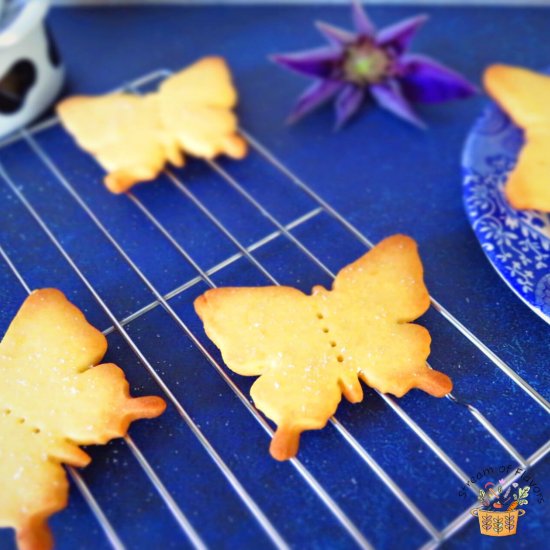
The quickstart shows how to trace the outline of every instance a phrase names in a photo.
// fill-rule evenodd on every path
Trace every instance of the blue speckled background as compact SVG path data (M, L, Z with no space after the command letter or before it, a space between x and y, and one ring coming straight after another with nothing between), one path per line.
M487 99L481 96L464 102L420 109L431 130L423 134L380 111L367 111L341 133L332 133L332 114L329 107L290 129L281 123L304 82L266 62L267 54L318 45L320 39L310 23L316 18L348 25L348 9L331 7L160 7L156 8L54 9L50 20L68 70L67 92L101 93L160 68L178 69L205 54L222 54L231 64L241 96L241 124L374 241L402 231L419 241L429 289L438 300L538 391L547 397L550 328L515 297L488 264L462 212L459 159L465 135ZM305 548L354 548L354 541L290 464L274 462L267 453L269 438L216 371L164 310L157 306L125 326L128 332L257 504L290 546ZM261 548L271 542L172 406L159 420L135 423L131 436L207 545L218 548ZM152 302L154 297L26 143L20 141L0 150L0 162L119 320ZM415 41L415 49L436 56L477 82L484 67L495 60L538 68L549 64L550 11L541 9L463 8L422 8L434 17ZM375 393L367 389L363 405L341 404L337 417L439 530L474 503L474 498L458 496L462 484ZM371 543L378 548L418 548L431 538L332 426L303 436L299 458ZM542 409L433 309L422 320L433 336L432 365L453 377L456 397L477 407L525 458L550 439L548 420ZM100 183L102 172L58 126L35 135L38 142L159 292L168 293L197 274L127 198L110 195ZM94 461L81 474L122 541L129 548L184 548L189 542L123 441L116 441L105 447L89 449ZM65 292L99 329L107 329L111 323L77 276L5 183L0 179L0 243L31 287L56 286ZM398 402L467 474L516 462L464 408L414 391ZM137 195L205 270L238 251L164 176L158 182L136 188ZM274 231L274 227L204 164L192 163L179 175L245 246ZM254 151L243 163L223 162L223 166L282 222L289 222L318 206ZM334 271L364 252L364 247L329 216L320 213L292 231ZM281 282L307 290L316 283L329 284L329 278L292 244L279 236L254 254ZM515 537L498 541L481 536L474 520L444 544L449 547L545 547L549 507L532 498ZM51 520L59 549L107 549L108 541L78 491L73 486L69 507ZM137 395L161 392L116 330L109 335L108 360L123 366ZM4 261L0 262L0 332L4 331L26 294ZM207 340L192 309L192 300L207 287L199 282L169 301L217 360L220 355ZM217 285L267 284L267 280L244 258L212 276ZM381 25L417 12L414 8L372 7L369 14ZM550 500L549 462L545 460L532 471L546 498ZM0 531L0 548L12 548L11 532ZM252 380L229 374L239 388L247 392Z

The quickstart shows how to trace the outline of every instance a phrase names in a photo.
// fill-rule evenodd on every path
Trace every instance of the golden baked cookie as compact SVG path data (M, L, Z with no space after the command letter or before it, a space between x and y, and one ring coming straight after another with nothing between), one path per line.
M509 174L505 189L506 196L513 207L519 209L534 209L550 213L550 77L523 68L504 65L492 65L484 72L484 86L489 95L507 112L514 122L525 131L525 143L519 154L515 168Z
M81 312L56 289L44 289L33 292L24 302L0 344L0 527L15 528L19 548L26 550L46 550L54 545L47 523L48 517L67 506L68 482L62 463L82 467L89 463L90 457L78 446L93 444L105 444L111 439L125 435L131 422L138 419L156 417L165 410L165 402L158 397L131 398L123 371L113 364L99 364L107 349L106 338L87 322Z
M409 323L428 310L430 299L423 281L423 270L415 242L406 236L396 235L383 241L362 257L339 272L330 291L317 285L310 296L290 287L222 288L209 290L195 301L195 308L209 337L220 348L226 365L237 374L259 377L252 386L251 395L256 406L278 426L270 448L273 457L280 460L288 459L297 453L301 431L323 428L338 406L342 394L352 403L361 402L363 395L360 380L380 391L402 396L412 388L419 388L435 396L444 396L453 388L449 377L428 367L426 362L430 349L430 335L424 327Z
M240 160L247 154L246 142L237 133L238 120L232 110L237 102L237 96L228 67L223 59L218 57L207 57L166 79L156 92L141 96L124 93L118 93L95 97L81 96L71 97L60 102L56 108L63 126L73 135L80 147L92 154L106 171L105 184L113 193L123 193L137 183L154 179L161 172L167 161L178 167L184 166L184 153L201 158L212 159L221 153Z

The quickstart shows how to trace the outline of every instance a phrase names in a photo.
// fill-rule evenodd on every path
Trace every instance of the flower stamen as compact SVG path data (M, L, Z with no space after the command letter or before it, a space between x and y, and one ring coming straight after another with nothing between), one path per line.
M346 50L343 67L344 75L345 79L358 85L376 84L384 80L390 71L390 59L386 52L382 49L377 47L369 41L360 41L362 42L349 46Z

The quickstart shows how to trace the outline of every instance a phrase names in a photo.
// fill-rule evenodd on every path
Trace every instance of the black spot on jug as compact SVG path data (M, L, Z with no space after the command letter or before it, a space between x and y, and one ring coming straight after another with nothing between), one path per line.
M26 97L36 80L36 69L33 63L28 60L19 60L0 78L0 113L10 114L16 112L21 108L25 101Z
M48 56L50 61L54 67L58 67L61 62L60 56L54 39L50 29L47 23L45 23L45 30L47 39L48 49Z

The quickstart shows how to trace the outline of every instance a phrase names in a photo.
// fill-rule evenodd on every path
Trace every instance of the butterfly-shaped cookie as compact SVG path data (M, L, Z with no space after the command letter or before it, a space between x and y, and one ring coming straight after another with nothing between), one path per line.
M235 114L230 110L236 105L237 97L227 65L222 58L208 57L169 77L161 84L157 92L141 96L124 93L116 93L98 97L76 96L61 101L56 108L62 123L83 149L92 154L108 173L104 180L107 187L114 193L125 192L136 183L154 179L168 162L178 167L184 166L184 153L209 160L222 153L238 159L245 157L247 149L246 142L236 133L238 123Z
M259 377L252 386L251 394L256 406L278 425L271 447L272 456L282 461L297 454L301 431L323 428L336 409L342 394L353 404L364 398L360 380L380 391L402 396L412 388L419 388L435 396L443 396L453 388L449 377L428 367L426 363L430 348L430 336L426 328L410 323L429 308L429 296L423 282L423 271L415 242L408 237L397 235L383 241L362 257L339 272L330 291L320 286L315 286L311 296L291 287L223 288L209 290L195 301L195 309L203 322L206 333L219 348L228 367L238 374Z
M516 166L508 176L505 191L510 204L517 209L534 209L550 213L550 77L522 68L503 65L493 65L486 69L484 76L484 86L489 94L525 132L525 142L519 154Z
M107 349L106 339L100 332L87 323L82 313L55 289L34 291L26 300L13 320L0 345L0 527L13 527L16 531L19 548L26 550L47 550L54 544L47 523L47 518L67 505L68 483L62 463L82 467L89 463L90 457L78 446L92 444L103 444L126 433L130 423L136 419L156 417L163 412L166 403L158 397L130 398L127 382L121 369L113 364L99 364Z

